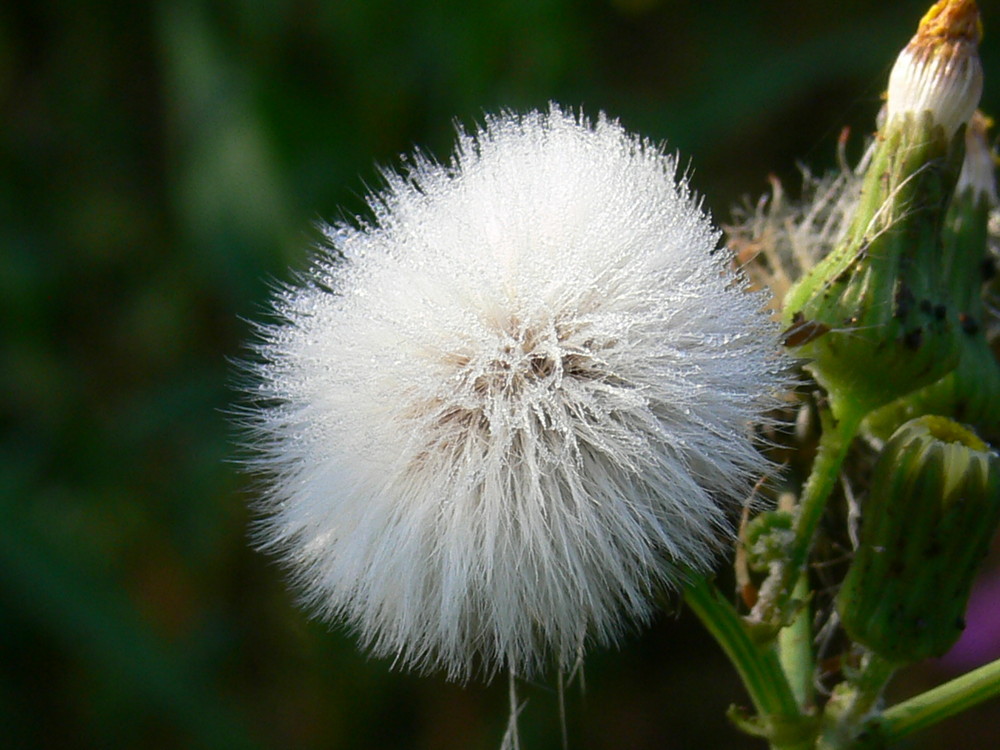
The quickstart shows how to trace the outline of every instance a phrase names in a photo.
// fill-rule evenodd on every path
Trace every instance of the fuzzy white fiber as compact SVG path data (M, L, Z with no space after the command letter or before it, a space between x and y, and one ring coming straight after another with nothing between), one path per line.
M731 538L731 512L767 464L755 448L751 429L785 381L775 327L717 242L719 237L669 155L602 116L594 124L553 106L548 112L494 117L475 135L460 134L456 153L446 165L415 157L405 175L387 174L387 188L370 199L374 221L333 227L308 272L275 299L278 322L263 327L253 372L255 404L247 414L257 454L252 467L265 477L258 542L285 561L307 605L324 618L349 624L373 653L417 669L443 669L456 680L507 668L523 676L547 665L571 666L590 642L607 644L650 617L659 594L712 565L722 540Z

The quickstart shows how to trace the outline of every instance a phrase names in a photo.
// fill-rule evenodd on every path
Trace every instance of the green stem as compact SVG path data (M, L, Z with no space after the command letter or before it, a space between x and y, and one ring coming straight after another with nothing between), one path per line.
M839 421L835 423L828 410L822 415L823 427L811 473L805 485L797 510L794 529L794 541L787 557L761 586L760 597L748 617L749 622L776 629L782 626L786 619L791 593L805 570L814 536L848 450L866 411L859 409L852 411L844 410Z
M793 591L793 598L804 603L791 625L779 631L778 646L779 660L790 685L793 694L800 708L807 711L813 704L814 688L814 662L812 640L812 619L811 608L808 602L809 595L808 582L805 577L800 577Z
M1000 694L1000 659L899 704L885 711L878 722L878 736L887 744L921 729L926 728Z
M751 639L741 618L733 606L703 577L698 577L684 592L685 600L723 650L736 669L749 694L760 721L760 733L768 737L774 750L805 750L811 746L811 718L802 714L773 649L756 643Z
M860 672L853 681L856 691L850 707L850 714L857 720L870 713L881 698L882 692L896 670L896 666L874 653L868 653L865 658Z

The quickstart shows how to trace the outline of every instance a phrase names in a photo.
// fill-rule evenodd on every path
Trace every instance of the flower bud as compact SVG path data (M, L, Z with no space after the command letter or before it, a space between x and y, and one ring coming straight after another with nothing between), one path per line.
M902 664L942 654L957 640L964 626L963 617L974 576L1000 521L1000 458L973 433L945 417L924 416L906 423L890 438L877 462L868 498L862 509L861 541L837 599L837 608L847 634L893 664Z
M959 353L959 321L943 277L942 223L956 183L963 149L954 132L974 111L981 86L976 48L978 13L973 2L945 2L936 4L921 22L917 35L896 62L889 88L888 113L863 181L862 192L849 227L831 253L789 291L785 301L786 344L812 360L809 367L817 381L828 390L834 415L863 414L940 379L957 365Z
M787 557L788 550L794 542L794 523L792 513L782 510L773 510L762 513L754 518L747 526L743 539L749 567L758 572L767 571L771 565Z
M950 139L961 125L967 122L977 107L983 87L983 73L977 50L981 35L980 17L974 0L942 0L931 7L920 22L917 33L899 55L890 75L887 106L887 122L910 115L919 116L923 111L931 112L935 122L944 128L946 138Z
M989 144L988 131L994 124L993 119L977 110L970 120L965 139L966 147L965 156L955 193L953 205L962 210L978 210L987 214L987 225L989 210L998 204L995 168L995 155Z
M942 278L949 288L949 295L959 323L959 363L956 369L938 381L874 412L867 420L870 431L880 437L886 437L900 424L920 414L946 415L973 426L990 440L1000 439L1000 369L986 338L982 289L987 259L989 214L996 202L996 185L993 155L987 140L988 118L977 112L967 129L965 157L954 196L947 214L942 232Z

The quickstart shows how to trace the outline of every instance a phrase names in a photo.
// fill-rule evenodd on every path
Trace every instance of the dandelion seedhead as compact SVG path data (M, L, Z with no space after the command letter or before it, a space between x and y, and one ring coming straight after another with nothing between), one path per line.
M731 272L731 257L670 155L603 116L593 123L553 107L546 113L491 117L476 134L460 133L455 155L445 165L417 156L370 201L375 220L332 226L309 271L275 298L278 322L262 327L248 421L255 451L251 466L265 478L258 544L281 555L309 607L327 619L350 624L370 651L418 669L443 668L453 679L507 668L526 675L548 663L572 665L589 642L607 644L651 616L657 594L712 564L721 540L729 538L731 510L767 465L755 447L752 427L771 406L786 377L776 329L742 276Z

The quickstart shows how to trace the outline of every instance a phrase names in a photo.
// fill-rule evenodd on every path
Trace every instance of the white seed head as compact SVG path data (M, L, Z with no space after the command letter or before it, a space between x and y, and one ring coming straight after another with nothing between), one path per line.
M917 33L899 55L890 74L887 101L887 122L891 123L898 116L930 112L934 121L942 126L949 139L961 125L967 123L978 105L983 86L983 72L978 53L978 44L981 34L978 9L972 0L943 0L934 5L920 22Z
M593 124L552 107L549 112L490 118L476 135L463 134L448 165L417 157L404 175L387 174L387 189L371 199L374 222L333 226L307 275L275 300L279 323L263 327L259 363L252 366L255 402L246 413L257 453L251 464L266 479L258 543L281 554L309 606L323 617L350 624L371 651L417 669L444 668L453 679L508 668L525 675L547 664L572 665L589 642L610 643L652 614L657 593L712 565L722 539L730 538L730 512L767 465L754 446L752 429L786 381L776 330L742 276L732 273L730 252L716 248L719 235L678 173L675 159L602 116Z

